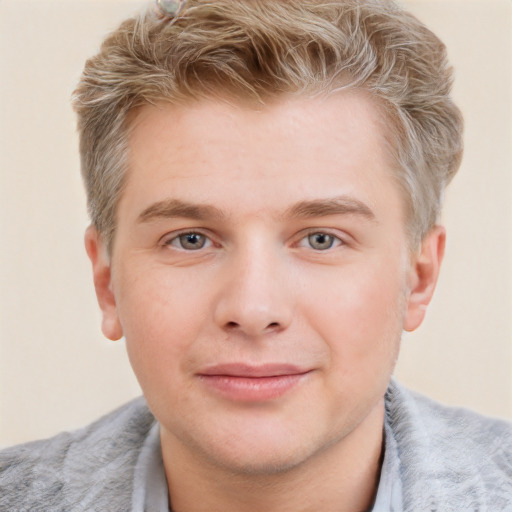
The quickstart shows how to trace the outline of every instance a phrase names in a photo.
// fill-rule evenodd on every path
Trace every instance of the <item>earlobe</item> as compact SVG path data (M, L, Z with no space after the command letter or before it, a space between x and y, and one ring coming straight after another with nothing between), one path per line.
M97 298L102 314L102 331L105 336L112 340L119 340L123 335L122 327L119 320L115 298L112 288L111 263L104 244L99 233L95 227L91 225L87 228L84 239L86 251L92 264L93 278Z
M422 322L425 316L427 308L432 298L437 282L444 253L446 236L446 232L443 226L435 226L424 238L419 252L413 256L411 264L409 280L409 293L406 314L404 321L404 330L408 331L412 331L418 328Z

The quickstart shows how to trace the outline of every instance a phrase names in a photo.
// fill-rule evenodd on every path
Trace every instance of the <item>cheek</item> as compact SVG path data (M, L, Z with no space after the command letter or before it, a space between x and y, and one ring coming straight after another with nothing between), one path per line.
M402 329L405 306L405 289L403 272L392 266L369 264L348 269L344 269L324 283L327 286L319 286L320 280L315 280L316 284L309 288L308 301L304 306L305 314L309 316L309 321L329 346L334 364L342 363L344 372L356 371L361 369L361 364L370 366L375 363L383 362L383 358L395 358Z
M175 370L186 361L186 355L194 340L198 338L208 319L208 298L205 290L198 287L198 283L169 268L141 271L138 277L131 277L121 282L116 295L120 298L117 307L125 338L129 357L134 370L144 388L144 381L148 376L152 379L160 377L169 379L178 374ZM132 268L130 276L136 275Z
M311 287L308 302L303 303L302 315L307 317L307 322L327 351L326 364L322 372L323 396L331 397L329 411L333 422L338 425L340 421L346 423L348 417L357 422L381 399L387 387L397 359L402 330L403 304L404 290L400 275L390 266L385 272L374 265L358 265L352 270L339 272L323 285L329 285L327 294L325 286L318 286L319 280ZM340 404L344 404L348 416L340 417Z

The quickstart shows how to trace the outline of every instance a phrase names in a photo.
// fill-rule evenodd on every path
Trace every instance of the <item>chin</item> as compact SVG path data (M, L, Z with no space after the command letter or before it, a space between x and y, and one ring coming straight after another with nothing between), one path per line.
M260 453L251 452L246 454L236 453L228 454L218 454L211 456L212 462L226 471L241 476L261 477L268 476L272 476L289 473L305 464L313 456L302 451L294 450L289 453L270 451L265 453L260 451Z
M325 435L315 435L311 431L307 436L279 426L264 425L261 429L249 428L240 430L236 433L232 430L228 435L207 439L199 447L196 443L195 449L201 451L200 458L209 460L212 465L232 474L242 476L269 476L289 473L300 468L324 452L330 446L336 443L337 439L326 439Z

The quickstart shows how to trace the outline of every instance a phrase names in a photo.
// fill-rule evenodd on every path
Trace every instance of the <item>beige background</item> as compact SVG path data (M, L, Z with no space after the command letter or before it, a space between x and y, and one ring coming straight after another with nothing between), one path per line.
M79 173L73 115L68 100L86 57L96 51L103 35L142 3L129 0L0 0L0 439L0 446L50 435L64 429L77 428L140 392L126 360L123 344L105 341L99 330L99 318L81 235L88 221ZM511 53L512 10L510 1L411 0L406 4L445 40L457 71L455 95L466 115L466 152L463 166L447 195L444 221L449 231L448 250L440 285L425 324L419 332L406 336L397 375L403 382L444 402L472 407L489 414L512 418L512 286Z

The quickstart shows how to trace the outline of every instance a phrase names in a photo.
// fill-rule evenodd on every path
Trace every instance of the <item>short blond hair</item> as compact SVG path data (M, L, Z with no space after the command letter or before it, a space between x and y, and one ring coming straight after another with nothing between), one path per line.
M105 40L99 53L87 61L83 74L73 96L73 104L78 116L82 170L91 219L110 248L115 234L117 204L123 189L128 161L129 114L138 107L162 102L185 103L203 98L225 98L262 104L281 95L307 95L329 94L344 89L359 88L369 92L382 106L394 134L393 152L397 163L397 181L403 190L408 213L407 225L413 244L417 244L436 222L440 211L444 188L458 169L462 153L462 116L450 96L452 73L443 43L415 17L388 0L188 0L187 10L173 24L150 8L137 17L127 20Z

